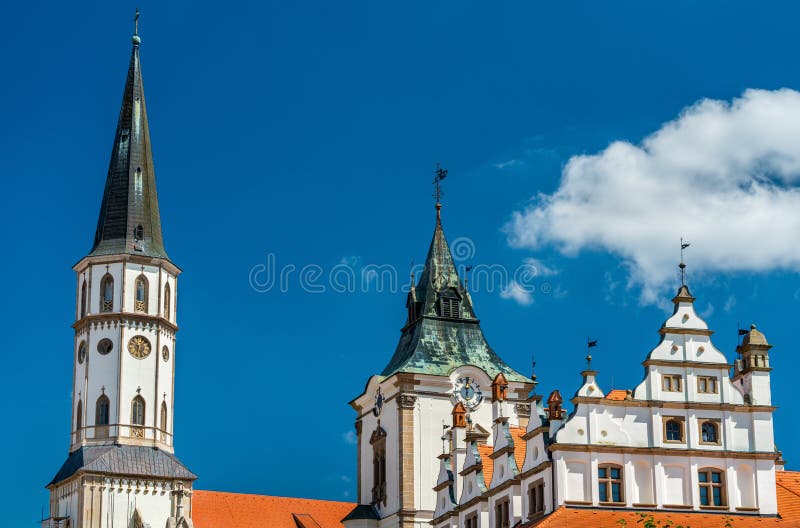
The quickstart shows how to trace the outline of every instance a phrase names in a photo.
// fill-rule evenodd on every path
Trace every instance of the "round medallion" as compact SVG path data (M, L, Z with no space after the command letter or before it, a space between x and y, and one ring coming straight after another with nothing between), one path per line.
M130 339L128 343L128 350L132 356L138 359L143 359L149 356L151 349L151 344L144 336L138 335Z
M461 376L455 382L453 392L454 398L465 406L468 410L474 410L483 401L483 395L479 385L474 379L467 376Z
M85 360L86 356L86 345L85 341L81 341L78 351L78 360L79 364L83 364Z
M107 355L112 351L113 347L113 342L107 338L103 338L98 342L97 347L98 353L102 355Z
M170 354L168 347L166 345L162 347L162 359L166 362L169 360Z

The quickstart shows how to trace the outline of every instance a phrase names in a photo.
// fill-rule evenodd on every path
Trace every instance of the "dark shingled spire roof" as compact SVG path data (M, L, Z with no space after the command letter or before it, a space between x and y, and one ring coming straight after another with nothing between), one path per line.
M468 293L460 279L442 227L439 211L441 205L437 204L437 219L434 233L423 271L417 284L408 297L409 316L394 355L382 373L385 377L399 372L420 373L446 376L455 368L462 365L473 365L482 369L492 378L502 372L509 381L532 382L528 378L513 370L502 361L488 344L477 319ZM457 299L460 304L460 313L454 316L443 312L441 306L441 298Z
M128 73L103 197L94 242L90 256L118 254L131 254L168 259L163 244L153 161L149 133L139 52L139 37L135 34Z

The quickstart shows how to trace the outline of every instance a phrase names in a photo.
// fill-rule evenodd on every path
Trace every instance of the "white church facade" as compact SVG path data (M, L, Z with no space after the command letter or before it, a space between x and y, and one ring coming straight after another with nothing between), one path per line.
M179 270L164 249L144 93L136 31L93 247L76 265L72 414L68 456L49 484L50 505L42 528L272 528L500 528L544 526L618 526L620 520L635 524L638 512L694 526L770 526L800 526L800 473L785 471L774 437L770 376L770 343L755 325L744 333L734 361L714 346L708 325L694 310L694 299L686 283L678 286L673 313L658 330L659 340L649 354L642 353L645 376L635 389L604 391L590 362L568 403L558 390L539 395L535 374L525 375L506 364L487 342L468 291L455 266L443 228L441 203L436 204L434 231L423 270L406 297L407 316L396 349L381 373L366 377L366 386L352 402L357 436L357 503L351 503L203 491L195 488L196 475L177 459L173 434Z

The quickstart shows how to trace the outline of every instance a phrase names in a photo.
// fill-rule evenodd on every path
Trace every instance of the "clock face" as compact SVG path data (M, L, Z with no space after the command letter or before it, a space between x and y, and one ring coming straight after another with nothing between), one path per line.
M375 396L375 403L373 409L373 413L376 417L381 414L384 401L384 398L379 387Z
M483 401L483 395L479 385L474 379L467 376L461 376L455 382L453 392L455 399L463 404L468 409L473 410Z
M128 350L132 356L138 359L143 359L150 355L151 349L150 343L144 336L135 336L128 341Z

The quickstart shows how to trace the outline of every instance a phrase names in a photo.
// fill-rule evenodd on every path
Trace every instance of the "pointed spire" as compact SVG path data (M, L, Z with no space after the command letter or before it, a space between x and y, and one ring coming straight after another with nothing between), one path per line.
M135 27L131 57L99 217L93 246L90 255L129 254L168 259L163 246L154 167L151 148L139 52L141 39L138 34L138 24L139 14L138 9L134 19Z

